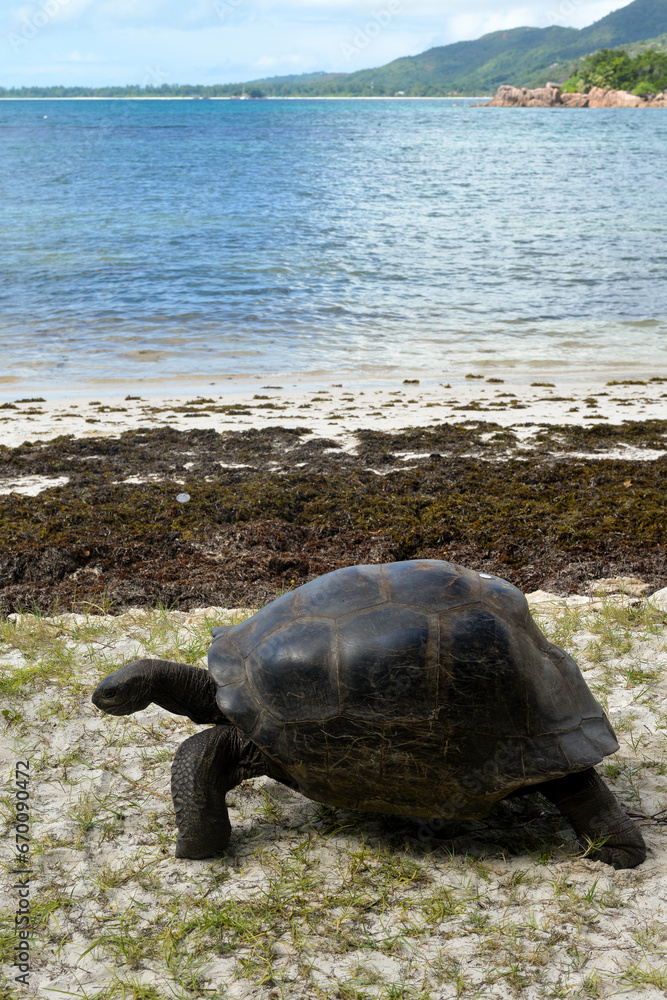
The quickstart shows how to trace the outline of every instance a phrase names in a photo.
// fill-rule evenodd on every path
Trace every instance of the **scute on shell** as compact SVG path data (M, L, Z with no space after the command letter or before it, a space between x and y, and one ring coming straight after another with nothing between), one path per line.
M218 686L218 703L224 714L297 781L301 790L311 798L335 805L417 815L471 818L484 815L494 802L516 788L591 767L618 748L613 731L572 658L545 639L530 615L525 596L505 580L483 578L469 570L433 559L383 565L350 567L323 576L274 601L243 624L226 628L214 641L209 656L209 669Z

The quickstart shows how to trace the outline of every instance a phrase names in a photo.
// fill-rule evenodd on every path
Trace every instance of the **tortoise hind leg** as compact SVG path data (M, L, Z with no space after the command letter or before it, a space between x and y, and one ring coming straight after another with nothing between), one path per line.
M235 728L227 725L219 725L200 732L183 742L176 753L172 767L171 788L178 830L175 856L190 859L207 858L225 851L231 836L231 829L225 797L226 793L246 778L265 774L262 755L250 741L240 736Z
M621 807L614 795L593 768L541 784L536 788L546 797L569 819L582 843L604 839L605 843L590 856L617 869L633 868L642 863L646 856L646 847L639 828Z

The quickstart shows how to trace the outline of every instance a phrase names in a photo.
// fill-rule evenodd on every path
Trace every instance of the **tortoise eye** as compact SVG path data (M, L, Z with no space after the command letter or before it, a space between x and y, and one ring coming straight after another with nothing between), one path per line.
M104 696L107 698L115 698L118 689L114 686L107 686L104 691Z

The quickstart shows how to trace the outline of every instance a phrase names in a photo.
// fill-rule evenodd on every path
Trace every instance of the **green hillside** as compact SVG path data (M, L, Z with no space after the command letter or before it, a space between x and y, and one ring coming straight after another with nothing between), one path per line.
M300 94L305 96L348 95L355 96L392 95L399 91L415 96L441 95L450 93L477 94L493 91L503 83L534 86L543 83L559 70L562 80L571 74L570 62L585 57L597 49L625 46L667 33L667 0L636 0L582 30L554 26L543 29L524 27L490 33L479 39L433 48L417 56L400 58L382 67L345 74L324 74L305 77L279 77L255 81L250 85L269 95L287 96ZM239 86L224 88L229 92L237 91Z
M562 63L553 64L547 68L541 70L525 81L525 85L531 87L540 87L550 80L562 82L575 75L581 68L588 57L588 53ZM625 51L632 59L650 49L659 52L667 52L667 32L655 37L613 47Z
M555 26L544 28L521 27L488 34L476 40L436 47L416 56L399 58L382 67L350 73L315 73L268 78L234 84L204 85L166 85L144 88L137 86L96 88L76 87L33 87L16 90L0 89L0 96L50 97L67 96L195 96L208 97L240 95L244 87L249 96L384 96L403 92L407 96L431 96L483 94L495 91L499 85L508 83L518 86L541 86L550 79L564 81L579 69L586 57L597 50L624 47L633 57L649 46L662 51L667 39L667 0L635 0L582 30Z
M555 26L543 29L524 27L491 33L477 40L433 48L417 56L398 59L382 67L344 75L323 75L318 79L285 83L280 79L261 81L255 85L267 93L340 94L393 94L401 89L408 95L438 95L452 92L470 94L494 91L500 84L533 85L537 78L543 83L556 66L603 48L611 48L655 37L667 32L667 0L635 0L629 5L613 12L591 26L580 30Z
M613 12L587 28L581 30L580 34L595 48L612 48L627 43L649 38L667 32L667 0L634 0L636 1Z

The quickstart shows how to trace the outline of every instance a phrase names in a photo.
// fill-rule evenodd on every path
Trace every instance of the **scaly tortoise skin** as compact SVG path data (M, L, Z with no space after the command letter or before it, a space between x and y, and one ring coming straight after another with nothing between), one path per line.
M385 565L353 566L324 575L275 600L243 623L214 629L207 674L197 668L150 659L128 664L101 682L93 696L94 704L112 714L128 714L154 701L179 714L215 725L184 742L175 756L171 786L179 831L177 857L204 857L225 850L231 834L224 793L245 778L265 773L321 803L393 814L460 819L483 818L497 801L518 790L539 790L559 806L584 841L607 839L595 856L618 867L633 867L646 857L642 836L592 767L619 748L614 732L572 658L547 640L532 619L525 596L507 581L436 560L416 560Z

